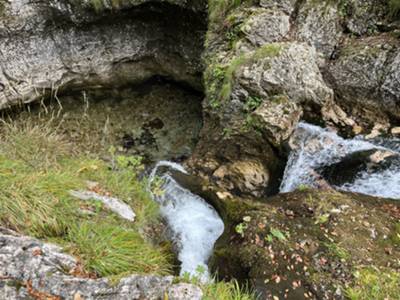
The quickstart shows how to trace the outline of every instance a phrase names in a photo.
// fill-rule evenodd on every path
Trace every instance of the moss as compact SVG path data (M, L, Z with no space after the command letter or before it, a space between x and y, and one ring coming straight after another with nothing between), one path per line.
M400 273L397 272L390 269L384 269L386 268L379 269L375 267L370 267L366 268L359 269L355 274L356 280L355 285L351 287L346 290L346 296L351 300L365 300L388 299L400 299Z

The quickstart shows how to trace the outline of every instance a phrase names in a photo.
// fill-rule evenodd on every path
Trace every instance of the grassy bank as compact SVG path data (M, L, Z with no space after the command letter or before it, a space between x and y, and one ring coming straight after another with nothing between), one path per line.
M61 135L54 132L51 124L34 124L28 120L24 122L3 123L0 132L0 224L24 234L61 244L71 253L78 257L87 271L92 272L98 276L115 275L126 273L143 273L170 274L172 267L169 251L158 245L154 246L146 236L139 235L158 222L158 207L150 198L146 191L144 183L138 180L137 175L141 167L138 159L119 159L115 157L109 162L99 160L93 155L83 155ZM135 223L125 221L95 201L83 202L69 195L69 190L81 190L88 189L87 182L95 182L97 192L120 198L131 206L137 215Z

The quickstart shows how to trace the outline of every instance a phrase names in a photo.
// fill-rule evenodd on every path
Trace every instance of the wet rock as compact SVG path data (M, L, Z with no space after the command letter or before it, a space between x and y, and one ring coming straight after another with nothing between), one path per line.
M325 166L315 171L320 174L332 185L341 186L346 183L349 184L355 181L361 172L371 173L381 172L389 168L394 164L400 165L400 156L396 153L385 150L381 150L373 149L374 150L356 151L342 158L340 162Z
M169 289L174 297L169 299L188 299L187 294L195 296L201 295L201 291L196 287L188 284L183 287L172 284L173 276L166 277L137 275L133 275L121 279L119 283L115 285L111 284L107 278L93 279L73 276L74 270L79 264L76 259L61 252L61 248L54 245L44 243L26 236L10 235L9 231L0 234L0 299L23 299L40 296L47 299L162 299Z

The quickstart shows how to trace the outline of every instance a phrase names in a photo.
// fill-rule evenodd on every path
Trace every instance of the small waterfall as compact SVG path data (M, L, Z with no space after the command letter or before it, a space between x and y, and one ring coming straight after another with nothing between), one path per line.
M389 152L396 157L400 157L399 149L400 145L399 140L384 140L381 138L376 140L366 141L361 136L353 139L343 139L333 132L320 127L304 123L300 123L297 128L291 139L292 152L290 153L280 190L282 192L287 192L292 191L301 185L318 186L318 182L322 179L318 171L324 167L332 165L341 161L345 158L354 153L370 150L380 150ZM398 159L388 167L371 172L370 170L362 170L358 172L352 182L348 182L336 187L343 190L390 198L400 198L400 164Z
M155 166L150 175L149 182L151 188L157 181L161 186L162 193L152 193L153 199L159 203L162 216L165 218L173 234L173 240L177 243L179 251L178 258L181 263L181 275L188 274L200 277L201 280L209 280L209 273L207 263L209 258L212 253L215 242L222 234L224 230L224 224L218 214L212 206L208 204L205 200L179 185L168 172L162 172L159 168L164 167L176 170L183 173L187 173L181 165L172 162L162 161Z

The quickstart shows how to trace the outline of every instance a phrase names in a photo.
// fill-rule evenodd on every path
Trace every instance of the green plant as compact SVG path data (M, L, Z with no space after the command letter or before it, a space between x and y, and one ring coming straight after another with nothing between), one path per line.
M246 100L244 107L247 112L251 112L255 110L261 105L262 101L262 99L256 96L249 96Z
M86 269L102 276L106 276L124 273L140 273L169 274L171 271L169 263L169 255L144 242L141 236L135 231L123 228L119 225L88 222L72 225L72 227L68 235L68 239L71 243L70 250L81 258Z
M194 284L198 286L202 289L203 293L203 300L256 300L256 295L245 285L241 287L236 280L226 281L220 281L215 277L207 282L202 282L198 277L194 277L187 273L186 273L178 280L180 281Z
M244 237L245 230L249 227L248 226L247 224L243 222L244 223L238 223L240 224L236 225L235 229L236 233L240 234L242 238L243 237Z
M396 17L400 16L400 0L389 0L388 3L389 9L389 13L391 17Z
M140 159L136 157L116 158L117 167L112 168L105 162L86 155L76 154L62 135L56 133L50 123L34 124L28 118L20 122L3 123L0 129L0 225L39 238L59 243L72 253L78 255L87 269L100 275L120 274L132 272L167 274L172 268L168 253L162 248L156 248L138 233L145 232L148 226L157 224L159 216L158 206L150 197L146 189L146 183L138 180L136 171L140 168ZM137 216L135 223L128 223L94 201L81 202L70 195L68 191L87 189L87 181L96 182L101 192L114 196L128 203L133 209ZM90 214L83 213L90 210Z
M285 236L289 236L288 233L284 233L280 230L275 228L271 228L270 230L270 234L268 234L264 239L270 243L274 242L273 241L275 237L277 240L282 242L287 240L287 237Z
M400 274L394 271L386 269L378 269L374 267L370 267L361 269L355 272L355 284L351 287L346 290L346 296L351 300L361 300L394 299L399 299L400 287L399 283L400 281Z
M324 245L327 249L330 255L334 256L342 260L347 260L350 258L350 254L347 250L343 248L339 245L335 243L331 242L327 243L324 243Z

